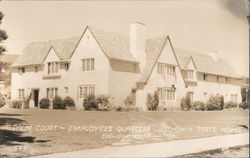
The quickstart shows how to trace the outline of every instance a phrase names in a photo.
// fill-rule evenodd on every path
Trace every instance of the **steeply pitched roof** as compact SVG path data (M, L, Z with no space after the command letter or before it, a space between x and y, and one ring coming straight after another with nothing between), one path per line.
M147 57L146 64L143 71L142 70L142 75L139 81L140 82L146 82L151 73L154 66L158 59L161 52L161 50L163 46L166 41L166 37L160 37L156 38L148 39L146 42L146 49L145 49Z
M73 37L62 39L53 40L47 41L33 42L28 45L22 53L12 65L13 66L20 66L33 65L40 64L43 62L52 46L61 60L68 60L71 55L72 54L74 49L80 38L80 36L78 37Z
M218 57L218 59L217 60L212 57L211 55L203 53L199 53L191 51L187 51L179 49L175 49L175 51L177 55L180 62L184 62L182 64L183 67L181 68L186 68L187 65L185 65L186 59L183 59L189 56L191 56L192 57L195 65L198 72L203 72L205 73L218 75L231 77L240 78L240 77L226 60L222 58Z
M18 55L12 54L0 54L0 62L9 63L11 64L12 63L17 59Z
M197 71L212 74L231 77L239 78L239 75L235 72L231 66L225 59L221 58L220 57L217 61L210 56L210 55L202 53L198 53L186 51L179 49L174 49L175 53L176 53L178 62L181 69L183 69L187 68L189 61L189 60L193 59ZM156 62L161 52L161 50L165 43L166 39L166 37L157 37L159 38L154 38L146 40L146 47L147 61L141 77L139 81L140 82L146 82L149 77L150 76Z
M61 60L69 60L78 44L82 36L78 36L76 37L72 37L63 39L59 39L46 41L34 42L29 44L25 49L18 59L14 62L12 66L18 66L33 65L40 64L43 62L52 46L53 48ZM97 41L101 48L109 59L117 59L129 61L133 62L137 62L136 61L130 52L129 47L129 38L120 34L103 31L94 27L90 27L88 25L85 29L86 31L87 27Z
M117 59L134 62L137 62L133 56L130 51L130 45L129 47L130 42L129 41L129 37L123 35L118 33L109 32L95 28L96 27L90 26L92 27L88 27L90 31L93 35L104 52L108 58L113 59Z
M76 46L80 39L80 36L75 36L77 37L71 37L63 39L54 40L48 41L52 46L55 51L60 59L63 60L69 60L72 54L73 53Z
M180 63L180 68L183 69L187 68L188 65L190 60L191 56L185 55L180 55L182 56L178 56L178 59Z
M20 66L41 64L46 57L50 49L53 47L55 51L61 60L69 60L83 35L81 36L47 41L37 42L30 43L23 52L11 66ZM85 29L85 32L87 28L92 34L101 48L105 54L109 59L116 59L128 61L133 62L137 62L130 51L129 44L129 37L116 33L104 31L88 25ZM198 71L206 73L215 74L225 76L235 77L239 77L229 64L225 59L220 58L216 61L210 56L206 54L184 51L179 49L175 49L179 65L180 65L181 69L185 69L187 66L191 56ZM156 62L167 39L167 37L162 37L154 38L146 40L146 51L147 59L145 67L142 73L142 76L139 82L145 82L149 77Z

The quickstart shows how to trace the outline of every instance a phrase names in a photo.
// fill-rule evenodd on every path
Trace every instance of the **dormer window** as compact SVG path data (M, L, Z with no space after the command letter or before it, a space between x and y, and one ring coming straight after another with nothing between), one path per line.
M25 68L24 67L20 67L19 69L18 67L18 72L21 74L25 73Z
M69 63L65 63L65 70L68 71L69 67Z
M54 74L52 73L58 73L59 67L59 63L57 62L49 62L48 65L48 74L52 74L50 73Z
M36 73L37 71L38 73L38 66L36 66L34 68Z
M203 74L203 80L207 80L208 77L207 74Z
M160 74L165 75L166 74L170 76L175 76L175 66L170 66L166 64L162 63L158 63L157 66L157 73Z
M187 70L187 77L186 75L187 79L188 80L192 81L193 79L193 72L195 71L191 70Z

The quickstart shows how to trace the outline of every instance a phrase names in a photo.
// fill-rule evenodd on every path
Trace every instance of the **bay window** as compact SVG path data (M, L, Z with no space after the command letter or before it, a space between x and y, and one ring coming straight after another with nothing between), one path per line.
M170 101L174 101L175 99L175 90L170 88L160 88L158 92L159 92L159 100L162 101L167 101L165 100Z

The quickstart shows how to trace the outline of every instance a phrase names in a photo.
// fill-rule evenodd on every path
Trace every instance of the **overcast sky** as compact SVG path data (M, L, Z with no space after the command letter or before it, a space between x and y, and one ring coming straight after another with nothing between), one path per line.
M80 35L83 31L86 25L90 25L107 30L124 34L129 36L129 24L134 21L142 22L146 24L147 38L159 36L170 35L174 47L188 50L192 50L204 53L213 52L217 51L231 63L233 67L239 74L248 76L249 55L248 46L248 41L247 4L245 0L175 0L141 1L74 1L70 2L66 1L0 1L0 9L5 15L1 28L7 31L9 38L5 43L9 53L13 53L18 54L22 52L29 42L35 41L48 40Z

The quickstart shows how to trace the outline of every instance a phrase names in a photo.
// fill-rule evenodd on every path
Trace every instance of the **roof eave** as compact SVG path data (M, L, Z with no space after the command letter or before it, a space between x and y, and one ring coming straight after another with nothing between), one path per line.
M129 62L132 63L138 64L141 63L137 61L127 60L115 58L109 58L110 60L115 61Z
M202 71L197 71L198 73L202 73L206 74L219 76L232 78L239 79L243 79L239 76L232 76L228 75L228 76L220 74L210 73Z
M11 68L26 67L31 66L39 66L43 64L24 64L22 65L11 65Z

